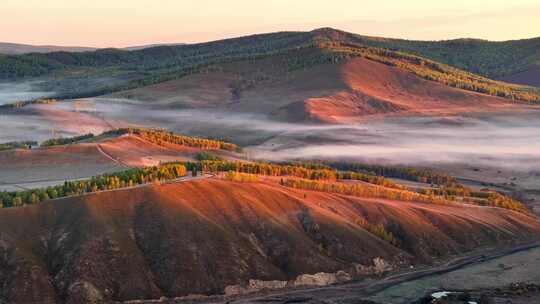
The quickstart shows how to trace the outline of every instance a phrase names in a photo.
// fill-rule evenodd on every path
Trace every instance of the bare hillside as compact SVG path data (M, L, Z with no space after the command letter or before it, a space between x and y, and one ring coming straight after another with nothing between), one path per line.
M0 264L3 270L0 274L0 296L6 302L79 303L94 300L122 300L182 296L190 294L221 294L228 285L247 283L249 279L272 280L294 279L297 275L344 270L356 276L355 269L372 266L373 258L380 257L391 267L429 261L434 257L464 252L482 246L530 240L540 234L540 221L515 212L494 208L453 205L444 206L405 202L361 199L347 196L289 189L267 183L237 183L209 179L182 183L115 191L58 200L30 207L0 210ZM366 223L382 225L399 237L400 245L392 245L362 227Z

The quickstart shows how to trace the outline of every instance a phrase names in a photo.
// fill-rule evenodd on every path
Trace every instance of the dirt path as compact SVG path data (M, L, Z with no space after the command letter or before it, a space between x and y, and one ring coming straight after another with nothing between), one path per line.
M96 144L96 149L104 156L120 166L123 167L129 168L130 166L124 163L120 160L112 156L103 150L100 144Z

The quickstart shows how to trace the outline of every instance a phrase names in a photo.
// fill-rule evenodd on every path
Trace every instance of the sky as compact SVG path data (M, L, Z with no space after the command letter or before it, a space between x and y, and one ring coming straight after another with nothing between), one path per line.
M459 38L478 38L492 40L504 40L540 37L540 0L378 0L374 1L356 0L187 0L0 0L0 41L28 44L103 47L121 47L159 43L186 43L201 42L250 34L279 31L303 31L323 27L332 27L365 35L424 40L437 40Z

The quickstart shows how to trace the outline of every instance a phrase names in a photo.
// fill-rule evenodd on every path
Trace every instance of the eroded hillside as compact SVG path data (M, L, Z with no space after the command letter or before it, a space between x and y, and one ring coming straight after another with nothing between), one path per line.
M184 296L190 294L221 294L228 285L245 285L249 279L270 280L289 280L303 274L344 271L354 276L373 265L373 258L382 258L390 269L429 261L433 258L460 253L483 246L532 240L540 233L540 221L530 216L498 208L458 205L439 205L371 199L285 188L273 183L237 183L214 179L206 179L180 183L106 192L51 201L30 207L0 210L1 299L8 302L55 302L82 303L92 299L121 300ZM392 244L366 229L366 224L380 225L394 234L400 241Z

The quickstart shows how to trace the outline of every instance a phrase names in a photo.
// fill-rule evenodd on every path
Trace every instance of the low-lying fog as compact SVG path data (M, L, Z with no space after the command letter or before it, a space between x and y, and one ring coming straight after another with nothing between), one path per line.
M5 104L12 103L18 101L24 101L51 96L55 93L53 92L47 92L41 91L37 86L37 82L21 82L17 83L0 83L0 105Z
M79 112L102 119L104 125L135 125L166 128L178 132L194 135L224 138L248 146L250 157L277 160L295 158L311 158L352 159L373 162L384 162L416 165L421 164L458 162L473 165L487 165L527 170L540 169L540 112L514 113L487 115L470 115L466 117L437 118L419 117L397 118L373 121L354 125L319 125L290 123L274 121L260 115L219 112L210 110L168 109L155 109L138 102L113 99L92 99L87 102L84 108L77 108ZM61 103L54 105L44 105L64 111L73 112L76 108L73 103Z

